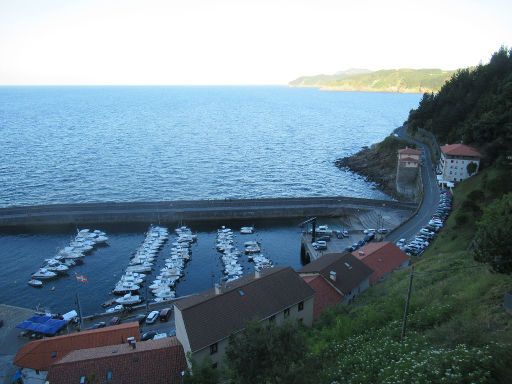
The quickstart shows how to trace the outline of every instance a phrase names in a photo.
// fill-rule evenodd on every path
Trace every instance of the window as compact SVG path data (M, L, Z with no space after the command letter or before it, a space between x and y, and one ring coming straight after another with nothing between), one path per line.
M51 353L51 358L56 358L57 357L57 353L58 352L54 351L52 352Z
M218 349L218 343L213 343L215 344L210 345L210 354L214 354L217 353Z
M284 310L284 316L285 318L289 317L290 313L290 309L288 308Z
M303 301L299 303L298 306L298 311L302 311L304 308L304 303Z
M108 381L112 381L112 376L113 378L112 371L108 371L106 376L107 380Z
M213 368L211 369L216 369L218 365L217 361L216 363L213 363L211 367Z
M80 384L85 384L86 382L86 378L85 376L81 376L80 379Z
M272 315L269 319L269 323L271 323L275 322L275 317L276 319L275 315Z
M300 318L296 321L298 321L298 325L300 326L303 325L303 320L304 319Z

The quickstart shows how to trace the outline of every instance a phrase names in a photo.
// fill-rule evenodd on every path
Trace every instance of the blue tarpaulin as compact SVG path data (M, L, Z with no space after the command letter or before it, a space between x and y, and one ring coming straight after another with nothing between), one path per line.
M49 316L34 316L30 318L17 325L16 328L33 331L47 335L54 335L61 329L67 325L67 321L58 319L54 319Z

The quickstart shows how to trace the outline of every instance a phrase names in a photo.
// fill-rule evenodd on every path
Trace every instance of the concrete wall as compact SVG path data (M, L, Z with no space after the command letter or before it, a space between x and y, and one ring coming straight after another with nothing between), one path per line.
M347 292L343 298L343 303L347 304L349 303L357 296L368 289L370 286L369 277L364 280L348 294Z
M16 227L46 225L76 225L100 223L141 223L158 222L201 221L225 219L291 218L296 217L321 216L338 216L351 214L360 210L370 210L376 207L394 209L415 209L415 204L383 200L363 199L339 196L339 197L266 199L228 200L175 201L157 202L62 204L53 205L0 208L0 227Z

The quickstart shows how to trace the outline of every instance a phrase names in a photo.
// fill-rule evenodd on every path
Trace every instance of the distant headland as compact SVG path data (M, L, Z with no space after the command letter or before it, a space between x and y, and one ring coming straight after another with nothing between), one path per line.
M290 82L288 86L295 87L312 87L324 90L341 91L391 92L406 93L430 93L439 91L443 84L452 77L456 70L427 69L408 69L396 69L372 71L364 69L351 69L331 75L302 76Z

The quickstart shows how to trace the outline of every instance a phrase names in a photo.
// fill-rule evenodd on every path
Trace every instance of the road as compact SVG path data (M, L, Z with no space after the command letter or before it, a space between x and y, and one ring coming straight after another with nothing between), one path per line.
M401 238L409 239L413 238L422 227L426 225L436 210L440 199L440 190L439 190L430 151L427 145L413 139L405 132L405 127L396 128L395 132L400 138L415 144L419 150L420 148L424 155L424 161L421 167L421 172L423 183L423 200L416 214L407 222L397 230L389 234L386 238L386 240L395 242Z

